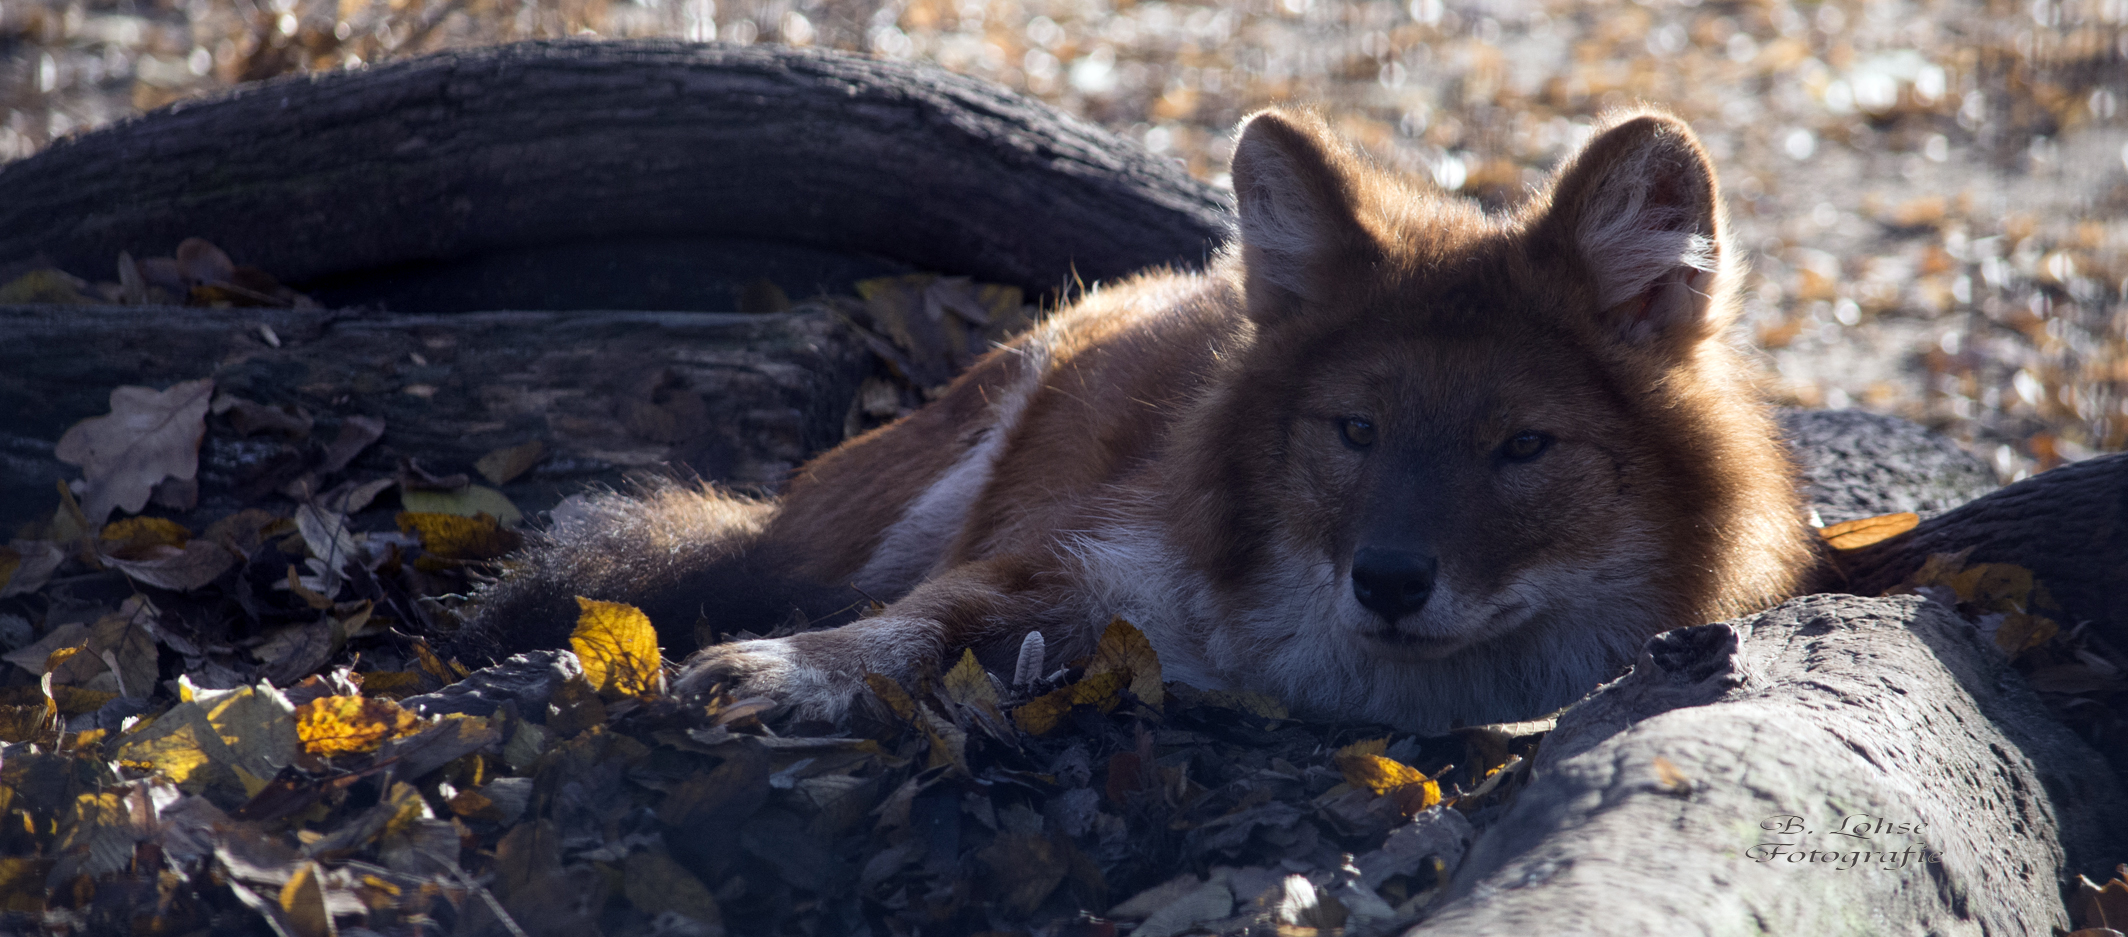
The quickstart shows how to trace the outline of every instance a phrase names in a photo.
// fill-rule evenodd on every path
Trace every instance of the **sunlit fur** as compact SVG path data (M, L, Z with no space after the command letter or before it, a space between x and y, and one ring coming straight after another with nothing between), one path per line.
M1234 156L1240 241L1202 274L1155 272L1100 288L979 364L918 415L844 445L800 470L774 516L750 514L695 550L704 582L743 559L834 591L849 584L890 605L878 616L778 639L713 645L690 662L683 690L723 681L787 700L799 716L840 718L868 671L909 680L969 647L993 670L1010 672L1026 632L1042 631L1052 667L1085 653L1111 617L1124 616L1148 633L1171 680L1275 694L1304 713L1425 728L1540 716L1616 673L1652 633L1757 609L1789 594L1814 559L1787 458L1727 336L1739 275L1706 156L1683 123L1647 112L1615 116L1519 211L1498 215L1366 163L1307 112L1270 111L1246 122ZM1438 557L1438 579L1423 606L1390 622L1354 597L1355 550L1386 545ZM672 596L671 575L640 587L592 577L598 596L703 610L715 630L767 629L719 610L715 595ZM531 613L505 582L482 615L497 627ZM548 596L574 587L568 561L542 564ZM1547 442L1533 457L1511 457L1506 441L1533 432ZM576 558L600 535L579 529L554 548ZM1375 425L1365 446L1339 434L1350 417Z

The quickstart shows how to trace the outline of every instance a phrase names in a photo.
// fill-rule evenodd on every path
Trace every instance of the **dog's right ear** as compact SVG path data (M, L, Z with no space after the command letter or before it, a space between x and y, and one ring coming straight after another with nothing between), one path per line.
M1366 170L1320 118L1304 111L1273 109L1257 113L1243 121L1232 164L1251 317L1264 325L1311 305L1327 302L1336 284L1349 278L1351 264L1370 266L1380 257L1379 243L1358 214Z

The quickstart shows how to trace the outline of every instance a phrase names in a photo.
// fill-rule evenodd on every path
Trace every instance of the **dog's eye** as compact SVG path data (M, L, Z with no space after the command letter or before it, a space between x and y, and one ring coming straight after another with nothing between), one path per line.
M1549 437L1533 431L1525 431L1514 436L1503 445L1502 454L1508 459L1514 461L1527 461L1534 458L1546 449L1550 441Z
M1357 448L1369 447L1376 439L1377 433L1376 428L1370 420L1354 417L1344 419L1340 425L1341 435L1348 444Z

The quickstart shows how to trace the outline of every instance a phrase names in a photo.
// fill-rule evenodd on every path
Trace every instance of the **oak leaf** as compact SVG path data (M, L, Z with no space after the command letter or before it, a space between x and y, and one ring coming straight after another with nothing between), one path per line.
M58 459L82 467L88 488L82 510L91 525L101 525L116 507L135 514L145 506L156 484L166 478L191 479L197 475L198 451L205 434L205 417L214 391L212 378L177 383L162 391L131 385L115 388L110 395L111 413L79 422L62 435L53 452Z

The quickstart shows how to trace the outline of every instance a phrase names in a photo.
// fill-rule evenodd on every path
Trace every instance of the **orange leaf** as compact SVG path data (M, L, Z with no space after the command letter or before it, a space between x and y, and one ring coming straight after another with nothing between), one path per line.
M1920 518L1916 513L1902 512L1854 520L1831 525L1820 530L1821 537L1836 550L1853 550L1868 546L1907 532L1918 525Z

